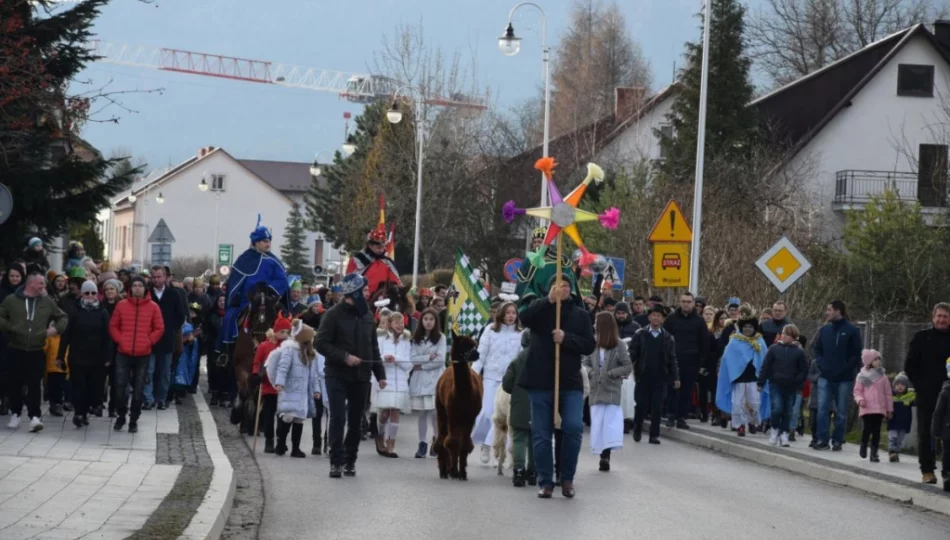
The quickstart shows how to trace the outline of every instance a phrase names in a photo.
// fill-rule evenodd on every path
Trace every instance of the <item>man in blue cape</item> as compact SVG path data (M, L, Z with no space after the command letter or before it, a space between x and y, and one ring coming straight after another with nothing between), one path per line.
M263 288L269 295L281 298L284 304L284 309L290 312L287 304L289 283L285 268L278 258L270 252L272 235L269 230L260 224L261 218L259 214L257 224L250 236L251 247L239 256L232 266L226 285L227 298L226 303L227 309L219 336L219 350L223 351L222 345L233 345L239 333L239 318L250 302L250 296Z
M737 331L731 335L722 357L717 387L716 406L724 413L731 413L733 427L737 429L739 437L745 436L747 427L754 434L757 425L761 423L762 411L770 411L769 392L768 383L760 394L757 388L757 376L762 366L767 350L767 346L759 331L758 319L752 313L744 313L736 325Z

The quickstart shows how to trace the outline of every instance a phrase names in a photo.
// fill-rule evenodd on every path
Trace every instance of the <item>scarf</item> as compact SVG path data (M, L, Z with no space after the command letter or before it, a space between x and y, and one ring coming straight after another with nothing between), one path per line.
M858 375L858 381L866 388L871 386L879 379L886 375L882 366L877 368L863 368Z
M81 301L80 304L82 308L88 311L92 311L97 310L100 306L99 300L96 299L91 302Z
M753 337L748 337L740 332L742 331L732 334L731 339L736 339L744 342L748 344L757 354L761 352L761 346L760 344L761 334L756 333Z

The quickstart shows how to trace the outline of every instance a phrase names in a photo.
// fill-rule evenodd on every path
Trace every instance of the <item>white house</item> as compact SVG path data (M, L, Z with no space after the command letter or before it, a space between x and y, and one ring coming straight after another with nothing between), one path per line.
M199 149L195 156L172 168L153 172L133 185L130 190L113 199L112 209L102 221L102 230L109 260L118 265L149 264L163 258L214 257L218 267L229 262L219 259L219 246L231 246L231 261L249 246L249 234L254 229L259 214L264 225L271 229L273 237L272 250L279 255L287 218L295 202L302 204L305 191L311 182L310 163L280 162L236 159L222 148L209 147ZM339 259L339 255L318 233L308 233L307 242L310 263L323 265ZM162 221L166 229L156 231ZM163 233L170 233L170 237L162 238ZM202 180L208 189L201 189Z
M924 25L916 25L882 39L830 65L759 98L748 105L757 109L762 127L792 149L784 166L787 172L806 173L805 186L829 238L839 237L845 221L845 212L866 203L889 188L896 188L902 198L919 201L926 213L946 212L948 205L947 185L950 154L950 37L950 21L936 21L933 33ZM565 146L572 145L587 151L572 162L577 166L588 160L629 164L663 159L657 133L672 129L665 120L679 88L674 84L643 100L635 100L633 109L622 106L619 88L617 111L592 125L562 137ZM590 139L591 132L597 133L596 145L577 145L578 140Z

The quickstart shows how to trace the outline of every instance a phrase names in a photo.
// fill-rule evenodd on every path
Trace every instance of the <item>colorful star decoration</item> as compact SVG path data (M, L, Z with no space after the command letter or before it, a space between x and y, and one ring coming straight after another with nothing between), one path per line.
M584 181L566 196L562 197L553 180L554 167L558 166L553 157L546 157L536 161L535 168L543 172L547 183L551 206L525 209L516 207L514 201L508 201L503 207L503 218L510 224L517 215L528 215L550 221L542 247L528 257L533 266L543 266L544 254L562 232L569 236L582 253L580 263L582 267L589 266L597 257L587 250L577 228L577 223L595 221L599 220L603 227L615 231L619 221L619 209L612 207L600 215L577 208L592 180L601 183L604 178L604 171L597 165L589 162L587 166L588 171Z

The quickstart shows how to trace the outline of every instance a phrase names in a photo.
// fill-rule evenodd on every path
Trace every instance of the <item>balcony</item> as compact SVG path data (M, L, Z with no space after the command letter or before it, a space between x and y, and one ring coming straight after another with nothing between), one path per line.
M947 183L945 179L941 186L929 186L922 191L917 173L907 172L857 170L843 170L836 173L835 195L833 202L834 210L847 210L862 206L871 202L872 198L881 196L888 190L895 190L902 201L919 202L923 208L948 208L948 199L946 189Z

